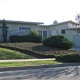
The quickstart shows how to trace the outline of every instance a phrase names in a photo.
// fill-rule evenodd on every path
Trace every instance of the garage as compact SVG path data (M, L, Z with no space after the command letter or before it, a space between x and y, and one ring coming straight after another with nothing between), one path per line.
M74 35L73 38L74 46L76 47L80 47L80 35Z

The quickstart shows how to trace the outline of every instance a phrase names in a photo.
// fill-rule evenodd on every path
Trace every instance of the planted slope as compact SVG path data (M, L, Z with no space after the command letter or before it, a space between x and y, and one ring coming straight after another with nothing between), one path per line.
M0 46L11 48L12 46L15 50L19 49L27 51L29 51L33 52L37 54L46 55L51 55L63 53L65 54L66 53L75 53L75 51L71 50L65 50L54 48L46 47L42 45L44 44L40 43L28 43L25 42L21 43L0 43ZM27 55L27 52L26 53Z

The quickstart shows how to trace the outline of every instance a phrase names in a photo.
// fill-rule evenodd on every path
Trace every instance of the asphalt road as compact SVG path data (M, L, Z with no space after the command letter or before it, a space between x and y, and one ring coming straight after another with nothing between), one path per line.
M0 72L0 80L80 80L80 66L65 66L67 67L62 67L48 68L33 69L23 70L9 71Z

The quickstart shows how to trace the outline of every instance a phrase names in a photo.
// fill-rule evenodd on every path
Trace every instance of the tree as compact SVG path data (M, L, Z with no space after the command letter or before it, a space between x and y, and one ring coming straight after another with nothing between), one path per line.
M75 16L76 20L75 18L77 25L76 23L76 28L77 34L80 33L80 13L79 13Z
M2 30L3 42L6 42L7 40L7 28L5 19L3 19L2 24Z

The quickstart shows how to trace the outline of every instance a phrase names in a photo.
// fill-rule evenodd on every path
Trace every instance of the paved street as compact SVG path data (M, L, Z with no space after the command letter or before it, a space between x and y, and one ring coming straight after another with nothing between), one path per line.
M65 66L67 67L62 67L48 68L35 69L23 70L10 71L0 72L0 80L80 80L80 66Z

